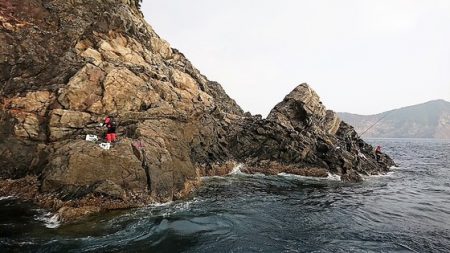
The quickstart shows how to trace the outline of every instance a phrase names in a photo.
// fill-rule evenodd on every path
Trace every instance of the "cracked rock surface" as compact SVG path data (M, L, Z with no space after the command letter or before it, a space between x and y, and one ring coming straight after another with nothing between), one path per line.
M203 175L226 175L239 163L243 164L242 171L249 173L277 174L281 172L310 176L324 177L331 173L341 175L343 180L360 181L361 176L386 172L394 162L384 153L379 161L374 160L374 149L358 137L354 129L321 104L319 96L306 84L299 85L274 108L266 119L246 113L225 93L220 84L208 80L177 50L161 39L144 19L136 0L7 0L0 3L0 137L0 175L6 188L0 188L1 193L11 192L58 210L66 220L106 209L123 208L153 201L168 201L185 196L196 187L198 178ZM114 115L119 121L118 133L119 141L109 150L103 150L95 143L84 141L86 134L103 135L105 130L99 125L107 115ZM33 194L20 194L21 182L34 182ZM16 186L8 180L23 178ZM51 206L48 199L41 196L51 196Z

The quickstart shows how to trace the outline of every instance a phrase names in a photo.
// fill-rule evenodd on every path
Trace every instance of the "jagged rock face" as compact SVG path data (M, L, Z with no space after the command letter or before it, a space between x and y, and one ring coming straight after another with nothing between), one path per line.
M352 175L344 178L357 178L354 172L369 174L386 170L393 163L387 155L382 162L376 162L372 157L373 148L359 139L352 128L339 120L334 113L325 109L316 93L307 84L301 84L274 108L266 120L247 114L229 97L218 83L209 81L179 52L159 37L145 21L138 7L138 1L116 0L79 0L73 1L51 0L8 0L0 3L0 112L0 177L5 178L18 178L28 175L40 175L41 192L56 194L65 199L80 198L88 194L98 194L124 200L137 195L151 196L154 200L167 201L183 195L199 175L227 174L236 162L244 162L246 172L264 172L268 174L287 172L305 175L324 176L328 172ZM105 129L99 126L106 115L114 115L119 121L118 133L120 141L110 150L102 150L97 145L83 140L87 134L103 135ZM357 159L357 152L365 154L367 159Z
M300 84L277 105L272 109L267 118L268 120L272 120L284 126L289 129L301 132L303 131L307 131L311 132L320 131L325 134L329 134L334 135L337 131L340 123L339 119L333 111L327 111L325 107L322 104L319 97L314 90L313 90L306 84Z
M333 111L327 110L322 104L318 95L306 84L301 84L285 97L270 113L266 120L255 117L246 119L236 124L238 129L232 136L230 143L232 143L234 157L248 165L247 172L260 172L266 170L271 174L285 172L306 175L316 174L321 175L323 171L344 175L342 180L357 181L361 180L360 174L368 175L386 172L393 162L389 157L384 156L382 162L375 162L374 157L374 151L372 147L359 138L353 128L340 120Z
M195 148L196 144L204 143L201 132L207 131L207 136L216 131L201 126L200 118L212 110L239 115L244 114L237 104L227 96L219 84L209 81L196 70L184 56L159 37L145 21L137 7L137 1L63 1L28 0L24 1L8 1L0 3L1 40L0 51L0 72L2 112L1 120L2 138L0 145L2 157L2 177L21 177L31 173L43 173L43 191L63 191L70 195L85 191L106 180L132 192L142 192L147 189L157 200L170 200L178 191L182 190L187 179L195 179L196 175L191 155L191 142L198 155L205 157L206 148ZM73 140L82 138L87 134L101 134L104 130L97 125L107 115L115 115L120 121L120 136L123 142L113 149L121 152L100 152L99 148ZM140 139L146 147L136 153L144 152L148 155L129 156L133 141ZM139 167L143 175L135 179L115 177L124 170L124 166L137 173ZM110 173L93 168L103 166L109 168Z
M128 140L121 143L111 150L106 152L97 145L93 143L81 140L77 140L66 143L60 143L62 147L54 146L55 150L50 157L50 161L48 166L52 170L46 170L43 176L42 190L46 192L54 192L64 197L74 197L77 195L83 195L85 191L97 191L98 186L104 187L107 185L116 189L120 192L122 188L130 190L134 192L145 191L147 186L147 180L145 171L141 167L142 163L133 153L131 145ZM115 197L124 195L111 190ZM88 189L93 187L95 189Z

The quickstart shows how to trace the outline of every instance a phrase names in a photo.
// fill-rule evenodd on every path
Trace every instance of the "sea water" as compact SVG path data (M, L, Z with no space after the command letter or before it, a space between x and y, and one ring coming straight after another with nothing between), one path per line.
M90 217L74 224L61 225L51 213L10 197L0 199L0 252L16 251L21 252L450 252L450 141L405 139L369 139L370 144L382 146L384 151L393 157L399 166L385 175L366 177L365 182L357 184L344 183L332 175L325 179L302 177L285 174L271 176L242 174L237 167L229 176L204 178L203 186L190 199L123 211L116 211Z

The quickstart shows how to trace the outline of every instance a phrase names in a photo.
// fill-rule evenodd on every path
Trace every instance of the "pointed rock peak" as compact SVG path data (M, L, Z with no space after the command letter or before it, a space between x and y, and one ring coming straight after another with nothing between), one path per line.
M279 103L272 109L267 118L267 119L275 121L288 128L300 131L311 129L321 129L334 134L339 126L340 121L332 111L327 111L325 107L320 100L320 98L316 92L306 83L303 83L299 85L285 97L283 101Z
M303 101L304 98L312 97L313 96L318 98L319 100L319 97L315 91L306 83L302 83L292 90L284 99L285 100L293 99L294 100L299 101Z
M271 111L268 117L269 119L275 116L280 113L286 114L290 110L298 112L290 116L292 116L299 119L304 117L305 118L310 117L314 115L320 117L324 117L326 112L326 108L322 104L319 97L315 91L306 83L302 83L293 90L284 98L282 102L278 103Z
M274 109L279 105L285 103L295 103L300 105L305 108L305 109L309 115L316 115L320 117L325 116L326 109L323 105L318 94L306 83L302 83L292 90L284 99L281 103L277 105Z

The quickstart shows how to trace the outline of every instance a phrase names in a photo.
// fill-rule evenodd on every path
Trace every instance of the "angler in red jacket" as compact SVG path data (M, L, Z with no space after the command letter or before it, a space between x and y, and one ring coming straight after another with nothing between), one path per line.
M381 152L382 154L381 150L381 146L377 146L375 152L375 154L377 162L378 162L381 157Z
M106 139L108 143L115 142L117 138L116 131L117 124L114 118L110 116L107 116L104 121L104 123L103 125L107 127L107 130Z

